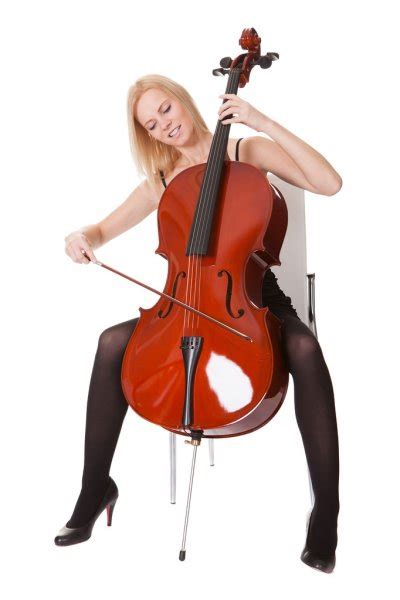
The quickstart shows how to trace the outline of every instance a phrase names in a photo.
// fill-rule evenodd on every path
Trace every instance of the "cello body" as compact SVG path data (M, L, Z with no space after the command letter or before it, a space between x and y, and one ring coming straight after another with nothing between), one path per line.
M225 160L207 255L189 255L185 250L190 229L195 219L195 213L207 163L193 166L177 174L163 193L158 209L159 246L156 251L168 261L168 272L164 292L187 303L250 336L251 341L244 340L225 329L163 297L150 309L139 308L140 318L126 348L121 369L121 384L126 399L132 409L142 417L171 431L185 435L200 431L201 437L219 438L239 435L251 432L267 423L276 414L284 399L288 384L288 373L281 348L281 320L261 304L262 281L267 267L280 263L279 256L287 228L287 209L282 194L278 195L260 170L249 164Z

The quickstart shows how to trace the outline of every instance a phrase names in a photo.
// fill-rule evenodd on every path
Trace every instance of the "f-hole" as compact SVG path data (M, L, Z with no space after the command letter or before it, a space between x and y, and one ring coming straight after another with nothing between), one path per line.
M179 277L184 278L186 277L186 273L182 271L178 273L175 279L171 296L175 298L176 297L176 293ZM175 303L173 301L169 301L169 304L167 309L164 315L162 310L159 310L158 315L161 318L166 318L169 314L171 312L172 308Z
M233 318L240 318L244 313L244 309L240 308L237 315L234 315L231 308L232 285L232 277L230 273L226 270L222 270L218 272L218 277L222 277L224 273L227 275L227 281L226 304L226 308L229 315Z

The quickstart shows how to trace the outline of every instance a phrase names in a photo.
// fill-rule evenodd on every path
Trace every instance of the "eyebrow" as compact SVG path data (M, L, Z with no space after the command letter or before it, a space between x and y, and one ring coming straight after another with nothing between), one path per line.
M163 105L168 99L169 98L167 98L163 100L158 109L158 112L160 112L161 108ZM145 122L145 126L146 126L148 122L152 120L153 119L150 119Z

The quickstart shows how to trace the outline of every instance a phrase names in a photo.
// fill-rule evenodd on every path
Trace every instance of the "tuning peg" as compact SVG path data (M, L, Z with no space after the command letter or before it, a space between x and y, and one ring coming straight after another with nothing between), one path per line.
M265 69L270 67L272 63L272 61L279 59L279 55L280 54L276 53L269 52L264 55L261 55L258 60L257 63L261 68Z
M220 60L220 68L215 69L212 71L213 75L217 76L221 75L222 76L226 74L229 74L229 68L232 63L233 62L231 57L225 57Z
M232 62L232 58L230 57L225 57L220 60L220 66L224 68L229 68Z
M229 74L229 69L219 68L215 69L213 69L212 74L216 76L222 75L220 76L222 76L226 74Z
M261 68L264 69L268 68L271 66L272 62L271 58L266 55L262 56L260 56L258 63Z

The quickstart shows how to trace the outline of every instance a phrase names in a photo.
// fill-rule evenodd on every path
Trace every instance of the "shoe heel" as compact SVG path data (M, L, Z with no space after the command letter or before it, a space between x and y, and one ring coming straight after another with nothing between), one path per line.
M107 510L107 526L111 526L112 524L112 518L114 509L116 502L116 500L114 500L114 502L108 504L106 508Z

